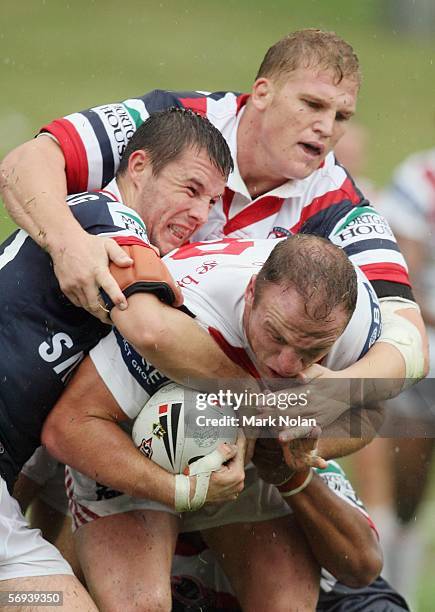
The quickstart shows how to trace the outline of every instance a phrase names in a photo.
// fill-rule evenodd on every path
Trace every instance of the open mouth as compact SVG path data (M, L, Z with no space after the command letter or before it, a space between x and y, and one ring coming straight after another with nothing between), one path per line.
M323 150L323 147L311 143L301 142L299 143L298 143L303 149L305 153L306 153L312 157L318 157L322 154Z
M181 241L185 241L190 237L193 232L188 228L175 224L168 224L168 228L171 233L176 239Z

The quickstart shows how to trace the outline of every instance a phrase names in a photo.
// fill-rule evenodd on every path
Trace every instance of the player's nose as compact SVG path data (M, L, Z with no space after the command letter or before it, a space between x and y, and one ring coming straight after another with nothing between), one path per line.
M286 377L291 377L295 376L300 372L301 372L304 366L301 358L298 354L292 347L287 346L283 347L278 356L276 369L281 376Z

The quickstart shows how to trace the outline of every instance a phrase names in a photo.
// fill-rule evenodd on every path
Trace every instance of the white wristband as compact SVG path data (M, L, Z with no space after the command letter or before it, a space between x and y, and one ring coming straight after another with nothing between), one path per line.
M181 475L175 475L175 508L177 512L194 511L199 509L204 505L207 496L211 472L220 469L225 459L221 453L216 449L211 453L194 462L189 468L189 476ZM191 501L190 498L190 476L196 476L196 481L195 492Z
M285 498L288 497L295 495L300 492L308 486L312 479L313 475L313 469L310 469L310 470L306 478L302 484L294 489L291 490L287 492L280 492L281 496Z
M178 512L190 511L190 481L189 477L178 473L175 477L175 510Z

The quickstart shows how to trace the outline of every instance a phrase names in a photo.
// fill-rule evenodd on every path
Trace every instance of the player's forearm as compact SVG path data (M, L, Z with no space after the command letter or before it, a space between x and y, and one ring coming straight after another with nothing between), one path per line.
M48 417L42 433L42 442L55 458L93 479L113 489L118 490L137 498L149 498L174 508L175 486L175 477L145 457L137 450L129 436L121 429L117 423L92 416L67 419L68 423L58 414L54 413Z
M366 586L378 576L382 567L382 558L379 546L366 518L359 511L352 507L329 489L319 476L315 474L309 485L299 493L286 499L303 531L319 564L326 569L347 586L356 587Z
M204 390L204 381L206 381L206 388L214 381L229 379L248 379L246 372L227 357L205 330L200 327L194 320L182 312L161 303L154 295L136 294L129 298L129 308L126 312L112 310L112 318L113 322L126 339L132 344L141 355L167 376L176 382ZM253 381L249 379L253 386Z
M374 439L382 424L384 419L384 408L382 404L374 404L369 408L352 408L345 413L333 423L324 429L318 442L317 449L319 455L326 460L333 459L349 455L361 449Z
M349 455L359 450L368 444L374 438L326 438L321 440L320 438L317 449L318 455L327 461L331 459L335 459Z
M50 137L41 137L27 142L15 149L5 157L0 168L0 189L5 206L13 220L21 227L27 231L38 244L49 251L59 249L64 239L73 240L74 235L83 231L73 217L65 202L67 193L64 158L59 146Z

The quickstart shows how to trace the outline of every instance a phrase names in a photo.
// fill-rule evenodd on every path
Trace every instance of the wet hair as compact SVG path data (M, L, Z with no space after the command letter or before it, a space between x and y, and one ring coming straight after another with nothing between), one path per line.
M356 271L344 251L329 241L318 236L306 234L296 234L278 243L269 256L257 276L254 295L254 305L258 304L264 288L270 283L282 285L284 289L293 287L304 300L306 314L311 320L327 322L334 308L341 307L348 316L348 321L355 310L358 290Z
M290 73L300 68L317 68L325 70L330 70L336 75L336 85L346 78L354 79L360 86L361 80L361 75L358 58L352 47L335 33L314 29L304 29L290 33L269 48L262 62L258 72L256 78L265 77L281 81L288 77Z
M157 175L167 164L177 159L187 148L192 148L198 151L205 151L211 162L222 174L226 180L233 169L233 162L229 148L223 136L206 117L187 109L175 107L151 114L147 119L134 133L125 150L118 169L117 176L126 172L130 155L135 151L142 149L148 154L151 162L153 175Z

